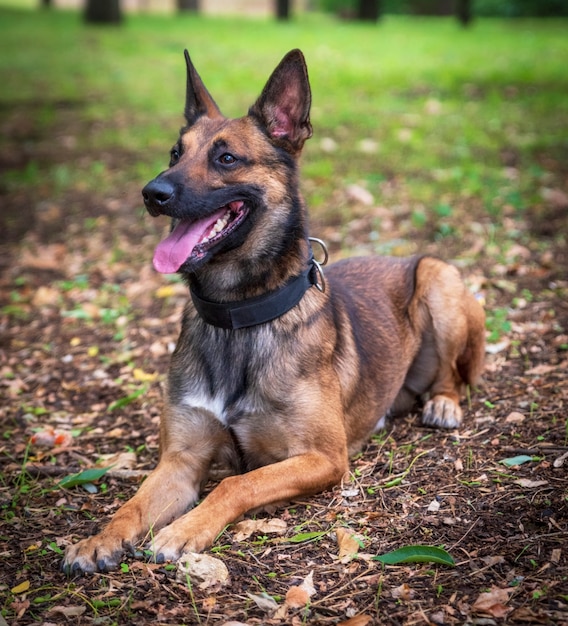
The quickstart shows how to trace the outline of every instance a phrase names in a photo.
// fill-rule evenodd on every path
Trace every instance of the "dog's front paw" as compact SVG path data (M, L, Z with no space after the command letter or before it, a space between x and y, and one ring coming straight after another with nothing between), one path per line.
M104 541L99 534L80 541L76 544L67 547L61 567L62 571L68 576L73 576L88 573L93 573L97 571L104 572L117 568L124 552L124 548L121 541Z
M167 561L177 561L185 552L200 552L209 547L213 542L216 536L212 536L209 529L197 528L190 524L182 517L159 531L146 546L147 549L151 550L157 563L163 563Z
M455 428L459 427L462 421L463 413L458 403L446 396L442 395L436 395L426 403L423 410L422 419L423 424L441 428Z

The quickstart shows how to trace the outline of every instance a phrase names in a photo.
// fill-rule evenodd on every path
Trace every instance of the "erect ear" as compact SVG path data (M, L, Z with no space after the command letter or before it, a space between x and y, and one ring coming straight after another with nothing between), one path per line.
M272 138L284 141L284 145L293 152L299 152L303 146L304 142L312 135L312 127L310 123L309 116L311 101L311 94L306 64L302 52L296 49L287 54L273 72L255 104L249 109L249 115L257 118Z
M220 110L204 85L191 60L188 51L184 49L184 54L186 62L187 70L186 101L184 114L187 121L190 126L196 121L198 117L205 115L211 118L222 117Z

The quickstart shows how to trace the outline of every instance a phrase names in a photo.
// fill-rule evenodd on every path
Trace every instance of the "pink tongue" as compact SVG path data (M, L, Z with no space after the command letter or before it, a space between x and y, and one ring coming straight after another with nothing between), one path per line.
M153 261L154 268L161 273L176 273L190 255L195 247L211 229L218 219L222 217L226 212L226 208L222 208L215 214L192 223L186 220L181 220L175 228L166 239L159 243L155 250Z

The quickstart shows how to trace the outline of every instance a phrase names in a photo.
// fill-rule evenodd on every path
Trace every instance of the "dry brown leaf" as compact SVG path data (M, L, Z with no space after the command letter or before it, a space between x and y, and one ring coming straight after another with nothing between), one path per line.
M522 487L529 488L534 488L550 484L545 480L531 480L522 478L515 481L514 482Z
M97 467L112 467L113 470L124 469L129 470L134 468L137 460L135 452L120 452L116 454L101 455L97 463Z
M46 306L53 306L57 304L60 296L60 291L56 289L49 287L44 286L40 286L36 291L32 299L32 304L36 307L40 308Z
M311 571L304 579L300 585L290 587L286 595L286 604L292 608L299 608L305 606L309 600L316 592L313 582L313 571Z
M300 608L306 605L309 601L310 597L307 591L300 586L293 586L288 589L286 594L285 601L288 606L292 608Z
M403 583L398 587L394 588L391 592L392 598L399 599L403 601L409 601L415 596L415 592L407 583Z
M506 605L513 590L509 589L493 588L490 590L492 591L481 593L478 597L472 607L472 611L475 613L482 613L497 618L504 618L512 609L506 606Z
M534 367L530 369L525 371L525 375L545 375L549 373L564 369L566 368L566 362L562 362L561 364L555 365L541 364Z
M342 563L346 563L353 559L357 554L360 548L359 542L354 534L342 527L337 527L336 532L337 540L339 548L339 553L338 555L339 559Z
M501 564L505 562L505 560L504 556L489 556L485 557L482 557L481 560L486 566L493 566L499 564Z
M365 626L370 623L371 623L373 618L370 615L361 614L353 617L345 621L338 623L337 626Z
M233 526L233 530L235 531L234 540L239 542L248 539L253 533L274 534L282 535L287 531L287 526L286 522L278 518L272 518L270 519L261 519L257 520L249 519L242 520Z
M86 610L86 606L85 605L81 606L55 606L51 608L48 612L50 614L60 614L68 618L71 617L77 617L83 614Z
M257 607L266 612L271 612L278 608L278 604L272 597L265 593L259 594L253 594L247 591L247 595L257 606Z
M525 418L526 417L522 414L514 411L509 414L505 419L506 424L507 423L520 423L524 422Z
M63 262L67 252L66 247L62 244L51 244L49 245L43 245L32 251L28 250L23 250L20 260L21 265L27 267L44 270L61 270L64 266Z

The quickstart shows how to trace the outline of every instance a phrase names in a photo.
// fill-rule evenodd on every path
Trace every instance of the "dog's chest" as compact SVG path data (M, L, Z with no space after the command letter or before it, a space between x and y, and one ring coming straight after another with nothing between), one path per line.
M264 413L274 410L275 406L280 404L280 399L286 392L281 378L276 371L278 367L274 361L273 336L269 333L248 333L244 332L234 335L229 342L222 335L206 341L201 337L194 337L190 344L184 343L184 348L180 352L186 358L173 360L170 372L170 389L175 388L176 401L185 406L208 412L226 426L230 426L245 415Z

